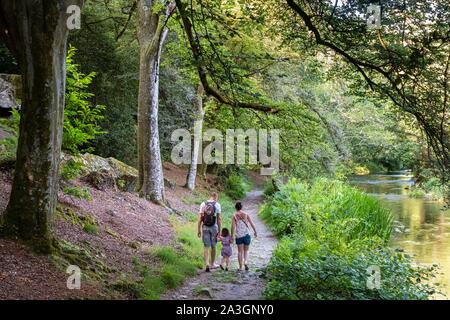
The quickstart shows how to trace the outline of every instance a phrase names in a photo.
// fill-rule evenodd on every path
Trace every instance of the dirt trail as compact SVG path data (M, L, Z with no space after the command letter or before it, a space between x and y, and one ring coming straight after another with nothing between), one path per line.
M187 280L185 284L180 288L170 291L160 298L164 300L230 300L234 299L243 300L258 300L263 298L262 294L265 286L265 281L261 276L261 269L267 266L277 241L271 232L258 216L258 211L260 206L263 202L263 193L257 189L248 193L246 198L243 202L244 207L244 211L251 215L257 229L258 235L258 239L253 237L249 255L249 263L250 271L237 271L238 266L237 257L237 247L233 245L233 254L231 264L231 270L227 272L219 269L212 270L211 274L200 270L198 276ZM220 252L218 252L218 262L220 262Z

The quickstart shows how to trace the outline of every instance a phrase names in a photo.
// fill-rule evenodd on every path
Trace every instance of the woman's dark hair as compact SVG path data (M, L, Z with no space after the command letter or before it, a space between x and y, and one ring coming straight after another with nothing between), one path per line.
M237 202L235 205L236 210L238 210L238 211L242 209L242 207L243 207L241 202Z
M222 237L228 237L229 235L229 230L227 228L223 228L221 234Z

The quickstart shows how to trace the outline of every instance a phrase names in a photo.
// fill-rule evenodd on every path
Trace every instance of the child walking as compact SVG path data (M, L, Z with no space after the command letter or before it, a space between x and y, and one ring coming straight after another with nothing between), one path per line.
M228 271L229 266L230 262L230 258L232 255L232 249L231 245L232 243L232 239L230 236L229 230L227 228L223 228L221 232L221 235L219 240L222 242L222 247L221 254L222 258L221 262L220 267L223 270Z

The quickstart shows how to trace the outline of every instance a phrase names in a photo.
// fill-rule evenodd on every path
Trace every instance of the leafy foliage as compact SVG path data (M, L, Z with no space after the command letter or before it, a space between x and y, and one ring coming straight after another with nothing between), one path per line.
M103 117L102 113L106 107L102 105L93 106L89 100L95 95L86 91L96 74L95 72L85 75L79 71L79 65L75 64L73 60L76 52L75 48L71 46L69 49L67 59L67 74L66 101L64 115L64 122L63 145L64 149L73 153L92 151L92 147L88 147L89 142L93 140L99 135L106 133L100 129L98 123Z
M77 161L73 159L71 159L64 163L61 167L60 171L61 177L65 180L71 180L76 179L81 173L82 168L83 170L83 163Z
M333 181L325 179L318 179L311 186L292 178L288 183L282 186L280 190L271 198L270 203L262 213L263 217L268 220L277 235L284 235L298 233L315 232L316 221L330 226L338 224L341 231L337 231L342 237L349 241L366 237L377 238L384 242L389 241L392 230L390 212L382 207L377 200L362 192L339 181Z
M414 119L414 126L423 130L426 134L426 141L434 154L429 157L436 166L440 167L443 178L448 180L450 138L448 127L442 124L448 123L448 87L449 53L448 23L449 17L448 2L444 0L412 1L381 1L377 2L382 8L382 26L380 30L368 30L366 13L369 1L350 1L340 2L325 0L312 3L290 0L282 1L271 0L267 1L251 1L246 6L254 16L261 16L262 21L274 37L281 36L285 47L296 48L300 52L309 52L315 55L319 52L328 58L331 52L343 59L332 58L333 66L329 68L330 76L350 80L352 91L362 96L374 96L380 99L391 102L402 115L412 115Z
M10 117L8 118L4 118L0 119L0 125L9 132L15 135L15 136L19 136L18 135L20 124L20 114L19 110L13 108L10 112Z
M450 186L445 184L442 180L438 178L436 172L430 169L421 169L416 176L417 183L411 189L408 194L410 197L417 198L421 198L425 196L434 200L440 200L450 199Z
M437 293L436 288L426 283L435 276L436 266L426 267L416 267L409 256L387 249L369 249L364 247L351 252L333 251L316 243L315 246L304 239L294 238L285 238L277 249L269 267L270 281L265 292L267 299L282 299L295 300L299 299L318 300L328 300L332 299L353 300L361 299L412 300L428 299L432 295ZM369 289L367 283L369 274L368 269L372 266L379 266L381 273L380 289Z
M17 142L17 137L13 136L12 137L8 137L0 140L0 163L5 162L15 161L16 157L17 150L17 146L18 140Z
M95 76L95 72L85 75L79 71L79 65L74 63L73 59L76 53L76 49L70 46L67 58L67 70L65 103L64 116L63 139L62 146L63 149L72 153L93 151L93 147L88 145L98 136L107 133L99 128L98 121L104 118L102 114L106 107L102 105L93 106L90 101L95 95L86 91ZM11 109L11 116L7 119L2 119L2 124L11 132L18 137L20 124L20 111L16 109ZM18 139L10 139L9 145Z
M76 187L66 186L65 188L64 186L63 192L67 195L80 199L82 199L90 201L92 200L92 197L88 188L82 187Z
M0 139L0 163L5 162L14 162L16 158L17 149L18 143L18 136L20 121L20 112L16 109L12 109L11 114L9 118L0 118L0 129L4 130L12 134L12 135L2 139Z
M280 189L262 209L260 214L282 239L272 258L267 271L269 279L265 294L268 299L426 299L437 292L437 286L430 282L436 274L436 266L428 267L416 267L409 256L387 248L392 229L391 216L375 199L341 182L321 179L310 185L292 179ZM371 290L367 285L369 275L367 269L372 266L380 267L381 274L381 286Z
M232 199L236 200L244 198L246 193L248 189L248 186L246 182L243 177L237 174L233 174L227 178L225 184L225 193Z
M18 73L19 71L18 63L7 48L3 42L1 43L0 44L0 73Z
M83 227L83 230L87 233L93 235L98 235L99 231L98 232L98 228L96 224L89 223L85 223Z

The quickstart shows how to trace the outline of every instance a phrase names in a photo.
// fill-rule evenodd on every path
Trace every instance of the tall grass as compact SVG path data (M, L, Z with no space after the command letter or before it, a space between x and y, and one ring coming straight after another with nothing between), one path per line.
M176 218L172 218L172 223L176 231L176 242L178 244L174 247L170 246L156 247L149 249L148 254L157 259L157 265L152 267L144 265L135 259L134 262L135 267L142 277L142 281L138 283L133 284L132 289L138 299L155 300L160 298L160 296L168 290L175 288L183 284L186 278L196 275L198 269L202 267L202 253L203 248L201 242L193 236L197 234L195 225L192 223L183 223Z
M414 266L410 257L392 250L387 247L392 231L392 218L390 212L381 206L377 200L358 190L339 181L318 179L311 185L292 179L273 195L260 211L261 216L281 239L274 253L267 270L268 282L264 295L269 299L426 299L437 292L436 286L428 281L434 277L435 267L426 268ZM367 287L367 268L374 265L381 269L382 282L380 288L372 289Z
M276 234L281 235L291 234L296 232L301 233L313 231L315 226L312 222L322 221L323 225L341 224L345 229L345 236L348 241L369 237L378 237L385 242L389 241L392 231L392 217L389 211L381 206L377 200L342 182L323 179L319 179L311 185L292 178L288 183L282 186L279 192L274 195L269 205L263 208L261 215L273 228Z

